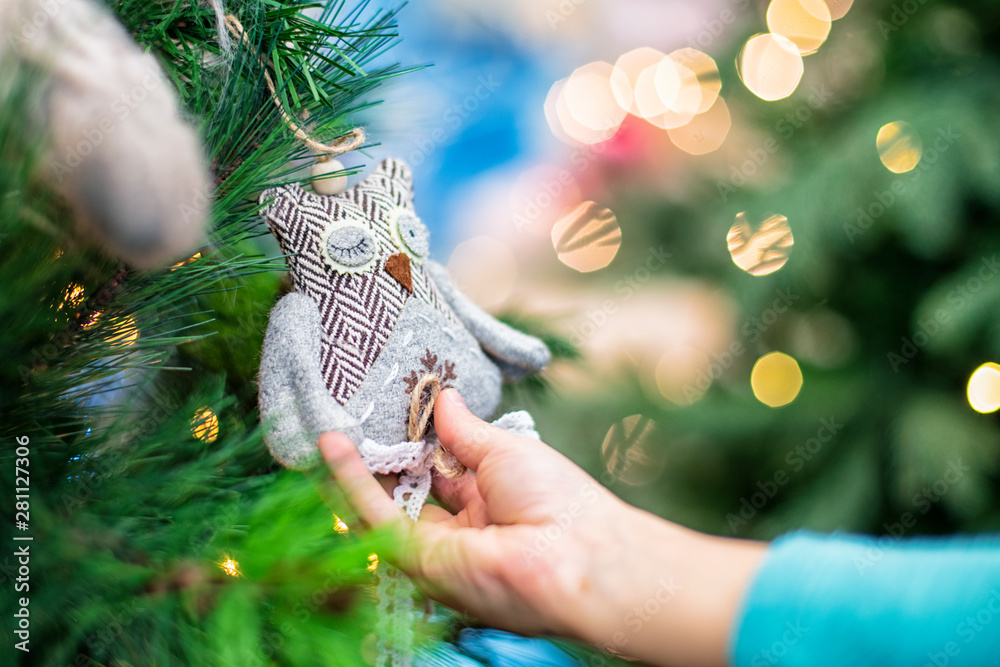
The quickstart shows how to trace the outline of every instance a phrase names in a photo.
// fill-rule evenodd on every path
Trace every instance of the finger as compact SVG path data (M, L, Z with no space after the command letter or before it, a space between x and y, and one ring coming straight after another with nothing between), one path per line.
M454 513L458 513L467 506L470 501L480 497L475 475L468 471L456 478L452 478L439 474L434 474L432 481L432 491L435 497L445 508Z
M388 475L375 475L376 479L389 497L393 497L393 490L399 485L398 474L390 474Z
M502 443L504 439L509 437L508 433L481 420L469 411L458 392L453 389L443 391L434 406L434 428L441 442L463 465L476 472L483 458L490 449Z
M454 515L446 509L432 504L427 504L423 506L420 514L419 521L425 521L435 523L439 523L450 519L454 519Z
M355 446L349 438L341 433L328 432L321 435L319 441L319 448L338 485L344 492L348 501L363 521L373 528L400 521L402 517L402 512L389 497L381 485L369 472Z

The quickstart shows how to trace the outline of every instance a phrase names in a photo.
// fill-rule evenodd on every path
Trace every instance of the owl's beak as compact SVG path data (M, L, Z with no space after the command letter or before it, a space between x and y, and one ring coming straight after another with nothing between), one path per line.
M413 292L413 284L410 258L404 253L398 253L391 256L386 260L385 269L395 280L412 294Z

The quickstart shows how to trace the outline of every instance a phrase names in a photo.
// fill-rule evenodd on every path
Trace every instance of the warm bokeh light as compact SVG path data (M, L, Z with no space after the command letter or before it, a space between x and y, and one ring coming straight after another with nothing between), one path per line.
M707 111L714 105L721 89L721 78L716 62L707 54L692 48L683 48L670 53L670 58L676 63L686 68L694 74L700 90L699 95L700 102L696 113L703 113Z
M191 421L191 429L193 436L197 439L207 443L212 443L218 438L219 432L219 423L217 415L208 406L197 410Z
M481 307L488 309L501 305L512 293L518 274L518 268L514 254L507 244L494 238L483 236L479 236L459 244L452 253L447 266L449 273L460 290Z
M898 121L884 125L877 134L876 143L880 159L886 168L895 173L905 173L916 167L922 157L923 147L921 138L914 127L908 123L902 121Z
M711 366L711 359L702 349L689 345L679 345L666 350L660 359L655 370L655 382L660 395L678 405L691 405L702 399L712 383Z
M729 251L734 263L740 268L754 276L764 276L775 272L782 268L788 260L794 244L794 238L786 217L781 215L772 215L755 228L751 226L743 211L737 215L734 225L729 230L727 240Z
M240 574L239 563L233 559L227 557L224 561L219 564L220 568L229 576L238 577Z
M721 98L707 111L697 115L688 123L681 127L668 130L669 137L678 148L692 155L703 155L716 150L722 145L729 133L731 126L731 117L727 106Z
M751 384L754 394L759 401L771 407L779 407L789 404L796 398L800 391L803 383L802 373L795 359L781 352L772 352L758 359L753 368L751 376Z
M103 311L95 311L81 323L81 327L85 330L89 329L96 325L103 313Z
M112 346L123 347L134 344L139 339L139 327L133 316L127 316L115 323L108 337L108 341Z
M657 66L654 77L657 90L661 93L666 109L663 113L651 116L647 119L655 125L667 130L685 125L696 115L702 104L702 90L697 76L694 71L668 57ZM675 76L677 80L677 93L668 99L669 83Z
M826 40L830 32L832 19L829 7L824 0L772 0L768 8L766 18L771 33L784 36L795 44L801 55L808 55L816 52Z
M621 123L631 105L631 87L627 75L616 67L605 62L597 61L583 66L574 71L567 80L562 93L568 112L577 123L596 133L613 133Z
M780 35L770 34L761 34L752 38L744 45L738 60L740 77L748 89L763 100L773 101L785 98L792 94L797 87L804 72L802 57L796 45L787 38Z
M175 269L192 263L198 259L202 256L200 252L196 252L196 253L187 259L178 262L171 266L171 270L175 270Z
M334 514L334 530L339 534L345 534L350 530L348 525L338 516Z
M851 8L853 4L853 0L825 0L832 20L838 20L844 17Z
M379 563L379 558L376 553L372 553L368 555L368 563L367 568L369 572L374 572L378 569Z
M592 202L588 201L581 204L573 211L559 220L553 227L551 236L553 245L559 259L565 264L581 272L592 272L607 266L614 258L621 244L621 230L613 212Z
M623 54L616 62L615 67L625 76L628 81L630 89L627 94L622 91L615 91L618 96L618 102L624 109L627 101L630 113L639 117L647 118L647 113L662 113L666 111L666 107L662 103L656 90L653 76L655 69L651 71L649 76L640 84L640 77L648 68L655 67L666 57L664 53L649 47L641 47Z
M669 73L674 70L672 62L665 58L648 67L640 73L635 89L634 98L638 117L650 119L665 113L669 109L661 96L666 93L672 101L676 94L669 91ZM665 62L669 64L661 74L660 65ZM677 91L679 91L680 83L678 74Z
M60 303L58 307L61 310L67 307L71 308L75 308L83 302L85 297L85 291L83 286L77 283L71 283L65 289Z
M995 412L1000 409L1000 365L993 362L988 362L976 369L971 376L968 385L967 392L968 400L972 408L978 412L986 414Z
M654 421L642 415L632 415L614 425L608 432L601 448L602 459L607 470L616 480L633 486L651 483L663 469L662 444Z
M565 91L569 79L565 79L555 83L550 90L545 103L545 113L547 121L554 135L563 142L573 146L590 145L609 140L617 131L618 125L604 130L593 130L575 119L567 102Z

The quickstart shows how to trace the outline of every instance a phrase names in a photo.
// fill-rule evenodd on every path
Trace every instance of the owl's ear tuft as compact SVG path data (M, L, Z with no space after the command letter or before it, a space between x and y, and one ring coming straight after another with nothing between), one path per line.
M393 185L392 189L397 191L407 199L412 199L413 191L413 177L411 169L406 163L399 159L395 158L386 158L373 173L369 180L377 183L382 179L386 179Z
M305 193L297 184L289 184L264 190L259 196L258 201L261 206L260 215L265 218L268 225L273 230L284 230L286 223L298 207Z

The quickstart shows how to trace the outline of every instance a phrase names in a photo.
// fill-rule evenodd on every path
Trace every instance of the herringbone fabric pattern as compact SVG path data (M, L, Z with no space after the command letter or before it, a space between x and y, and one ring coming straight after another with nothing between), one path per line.
M345 405L361 384L384 347L407 299L412 296L431 305L457 324L458 320L422 267L414 263L412 267L413 296L385 270L387 257L402 251L394 243L388 225L391 212L400 207L413 211L410 175L407 167L398 161L388 160L364 182L340 195L327 197L307 193L297 185L287 185L267 191L262 198L275 200L263 212L268 224L288 258L295 288L313 299L320 310L323 332L320 363L324 381L332 396ZM378 259L373 267L365 273L339 273L325 265L320 249L321 235L328 225L348 218L371 229L376 239Z

